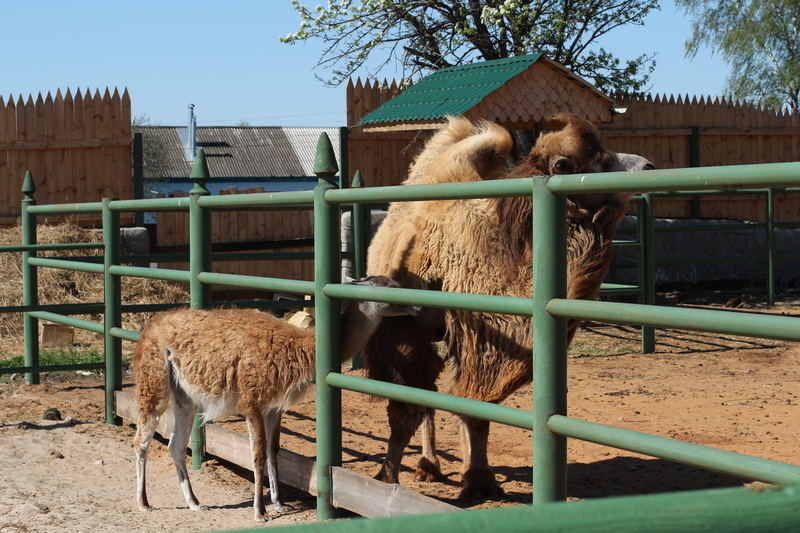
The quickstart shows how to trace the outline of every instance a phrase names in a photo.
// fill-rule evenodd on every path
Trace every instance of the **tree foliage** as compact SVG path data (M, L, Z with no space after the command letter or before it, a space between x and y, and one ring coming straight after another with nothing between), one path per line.
M611 93L638 93L645 88L655 65L652 55L644 54L632 59L621 59L602 48L596 48L597 40L612 30L630 24L641 25L647 13L660 7L656 0L329 0L327 6L310 9L296 0L291 0L301 19L299 30L280 39L284 43L295 43L319 38L326 44L317 65L330 71L331 77L322 81L338 86L363 67L373 76L389 64L401 67L403 79L412 80L441 68L473 62L540 52L571 69L574 73L593 82L598 89Z
M732 69L726 84L726 93L733 98L750 100L769 107L780 107L787 106L793 111L800 109L800 38L798 34L800 21L800 0L734 0L722 2L706 0L675 0L678 5L694 18L692 38L686 42L687 56L693 57L702 45L710 46L712 51L719 52Z

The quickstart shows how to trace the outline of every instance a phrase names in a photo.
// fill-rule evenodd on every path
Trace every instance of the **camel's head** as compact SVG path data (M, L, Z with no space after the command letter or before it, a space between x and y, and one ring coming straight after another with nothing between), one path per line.
M645 158L634 154L615 153L605 150L600 133L592 123L569 113L559 113L551 119L566 124L562 130L543 134L529 154L529 164L544 174L550 175L626 171L650 170L655 168L653 164ZM598 195L582 195L578 198L585 208L599 204L612 202L622 204L627 203L632 194L627 193L609 194Z

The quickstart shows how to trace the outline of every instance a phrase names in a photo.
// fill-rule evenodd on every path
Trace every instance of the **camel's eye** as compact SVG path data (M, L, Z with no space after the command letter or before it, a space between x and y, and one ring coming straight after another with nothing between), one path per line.
M554 174L566 174L575 173L576 169L575 162L571 159L563 156L555 159L551 166L551 172Z

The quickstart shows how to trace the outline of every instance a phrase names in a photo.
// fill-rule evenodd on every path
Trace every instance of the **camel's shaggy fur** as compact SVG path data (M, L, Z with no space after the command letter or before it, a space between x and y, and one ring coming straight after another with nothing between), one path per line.
M205 421L236 413L244 414L250 435L255 483L254 507L256 520L267 520L263 500L264 474L269 476L271 498L277 513L285 508L280 498L277 465L281 413L300 398L315 373L315 335L313 329L301 329L271 315L251 310L228 309L204 310L181 309L157 314L143 331L135 349L133 363L139 419L134 443L137 461L137 499L140 510L150 509L146 493L145 471L148 452L159 416L164 413L170 403L174 404L175 424L169 446L187 504L192 510L201 508L191 488L185 463L185 453L196 405L202 406ZM346 302L342 307L341 351L343 358L349 358L362 348L383 318L418 313L417 307L371 302ZM397 283L386 277L368 277L356 284L385 287L398 287Z
M368 273L392 276L407 287L469 293L529 297L532 293L532 202L530 198L511 198L407 203L392 204L369 249ZM444 365L430 343L444 338L452 371L451 394L497 403L532 380L532 346L530 318L468 311L439 311L426 308L420 316L388 319L380 326L365 350L365 366L370 377L433 390ZM464 118L451 119L447 127L434 135L410 169L406 184L431 183L654 168L645 158L605 151L598 130L590 123L567 113L552 118L565 124L562 130L543 135L522 163L508 172L505 164L512 146L511 135L502 127L488 123L474 125ZM612 237L629 201L630 194L576 195L568 198L568 297L594 299L610 265ZM419 426L423 426L423 456L414 479L431 480L441 477L434 442L432 410L389 401L388 411L391 433L386 459L376 478L396 483L403 450ZM464 462L462 484L467 492L484 493L498 490L486 456L489 422L460 416ZM578 324L573 320L568 327L570 340Z

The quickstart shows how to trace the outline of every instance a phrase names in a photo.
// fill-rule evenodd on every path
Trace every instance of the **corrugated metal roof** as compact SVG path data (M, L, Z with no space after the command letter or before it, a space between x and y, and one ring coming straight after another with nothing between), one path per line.
M204 150L211 178L269 178L314 177L313 166L317 143L321 133L328 133L338 161L340 161L339 128L239 127L197 127L197 147ZM186 161L185 151L176 127L153 126L141 128L145 136L150 136L155 143L159 143L163 149L156 150L159 170L145 160L145 175L149 177L172 178L187 177L192 165Z
M531 54L446 68L438 71L424 78L361 119L358 124L368 124L406 121L440 119L448 115L462 115L508 81L527 69L541 58L543 54Z

